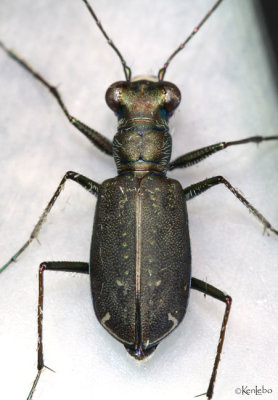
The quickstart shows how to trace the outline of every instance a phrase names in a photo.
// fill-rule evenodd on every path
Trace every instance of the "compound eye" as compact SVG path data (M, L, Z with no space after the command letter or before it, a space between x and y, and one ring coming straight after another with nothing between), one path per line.
M169 82L163 82L163 85L166 93L165 94L165 98L164 102L163 107L168 113L172 113L178 106L181 100L181 94L179 89L173 84Z
M122 91L123 87L126 82L125 81L121 81L113 84L107 89L105 97L107 105L115 112L116 112L120 109L121 105L121 101Z

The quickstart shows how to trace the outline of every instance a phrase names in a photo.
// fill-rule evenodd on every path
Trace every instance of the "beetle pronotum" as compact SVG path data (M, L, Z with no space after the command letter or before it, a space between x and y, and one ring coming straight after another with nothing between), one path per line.
M87 282L84 278L84 290L75 295L83 279L48 275L48 286L58 285L57 293L47 294L45 317L46 363L60 374L45 373L42 382L46 389L38 387L38 398L76 397L77 392L81 398L105 389L106 393L124 390L128 398L136 386L139 395L154 393L162 398L174 393L191 397L206 388L222 316L222 306L197 294L192 295L187 318L181 327L162 344L156 354L144 367L136 365L93 320ZM169 69L168 78L179 86L184 98L174 121L174 155L214 142L245 137L255 133L274 134L277 123L275 98L271 91L271 81L268 75L266 55L260 45L258 32L253 24L252 4L226 0L213 18ZM254 324L267 324L267 307L262 307L263 301L271 305L274 294L271 277L277 262L275 237L260 236L261 228L225 190L218 188L189 204L194 274L230 292L236 300L217 385L218 394L233 399L236 384L244 383L258 371L256 360L259 354L266 356L268 349L253 328ZM69 169L74 169L96 178L100 181L114 174L113 162L93 148L67 124L53 100L35 81L1 54L1 80L7 82L1 110L12 100L2 125L10 133L1 136L4 163L1 196L1 215L12 214L2 231L3 262L24 240L64 172ZM67 2L67 6L49 1L40 4L40 9L25 1L9 14L11 5L3 4L2 38L25 57L53 82L62 83L61 90L68 107L83 120L111 137L115 130L115 120L102 99L109 83L123 78L121 69L86 12L78 2ZM19 399L28 390L34 374L35 359L37 267L42 260L52 258L52 254L62 259L82 259L87 256L91 229L91 214L87 229L84 220L84 241L66 249L66 241L77 243L81 231L74 237L70 224L62 229L63 224L85 216L92 200L72 185L76 200L69 184L59 203L63 211L54 210L40 237L41 247L35 244L2 279L5 296L0 306L8 313L7 337L0 339L8 352L1 376L6 378L11 370L13 380L8 389L2 386L3 393ZM212 2L175 2L169 11L167 3L152 4L151 23L155 28L145 26L149 12L141 1L133 4L123 2L121 11L104 2L98 5L96 11L112 37L122 50L126 59L132 59L134 75L151 68L155 71L184 35L192 28ZM275 161L278 155L269 144L228 150L192 169L176 171L175 175L185 186L218 172L227 177L275 224L277 213L275 201L277 194ZM63 352L62 343L71 339L67 327L58 328L55 324L65 313L65 292L80 305L67 321L73 324L72 343L77 344L74 329L88 333L85 338L82 332L76 353L70 355L68 347ZM76 387L65 366L75 359L73 373L82 372ZM250 374L242 370L236 377L231 371L237 370L239 363L248 366ZM260 51L260 55L244 53L245 44ZM147 28L146 50L142 56L138 54ZM57 307L61 307L53 322L47 320ZM87 307L87 312L79 326L77 317ZM248 351L242 335L257 351ZM262 276L266 281L266 291L260 285ZM264 380L260 371L260 379L270 385L275 382ZM11 206L11 198L21 203ZM240 320L236 313L245 309ZM18 360L22 348L27 351ZM207 242L208 235L216 249ZM28 292L33 292L33 297L28 300ZM165 32L165 22L171 30ZM80 217L76 217L81 202ZM9 344L18 352L13 354ZM170 19L174 10L175 22ZM9 296L17 291L17 298ZM257 335L260 341L253 345ZM11 327L15 320L19 326ZM65 384L67 378L73 385ZM64 223L58 222L65 215ZM157 61L153 59L156 50ZM256 71L249 70L255 65Z

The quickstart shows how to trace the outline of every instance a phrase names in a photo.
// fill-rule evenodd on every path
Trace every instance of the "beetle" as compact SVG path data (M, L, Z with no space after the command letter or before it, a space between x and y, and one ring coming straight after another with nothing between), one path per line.
M184 172L183 170L182 172Z

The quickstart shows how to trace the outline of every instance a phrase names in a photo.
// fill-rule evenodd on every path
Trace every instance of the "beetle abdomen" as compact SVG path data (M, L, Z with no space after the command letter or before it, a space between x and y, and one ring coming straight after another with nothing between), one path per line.
M104 182L100 190L95 218L92 242L90 270L94 305L97 317L104 327L115 337L130 348L139 347L146 349L152 347L173 330L180 322L185 314L189 290L191 257L186 206L181 186L178 182L159 175L149 173L140 179L133 173L128 173Z

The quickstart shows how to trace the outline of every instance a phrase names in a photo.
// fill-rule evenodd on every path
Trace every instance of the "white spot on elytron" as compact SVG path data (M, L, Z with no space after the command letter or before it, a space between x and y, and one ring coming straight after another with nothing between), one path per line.
M172 322L173 323L171 328L160 337L159 340L160 341L167 336L171 332L175 329L179 322L171 313L168 313L168 320ZM161 300L163 301L162 298Z
M178 324L178 320L176 318L171 315L171 313L168 313L168 320L173 322L173 325L171 330L173 330Z
M105 324L109 319L110 321L111 316L109 312L107 312L101 320L101 324L104 325L105 325Z
M124 193L124 191L122 187L120 185L120 189L122 193L123 195Z
M156 286L160 286L160 285L162 281L161 280L157 280L159 281L156 281Z
M121 280L116 280L116 284L119 286L123 286L124 285L123 282L119 281Z

